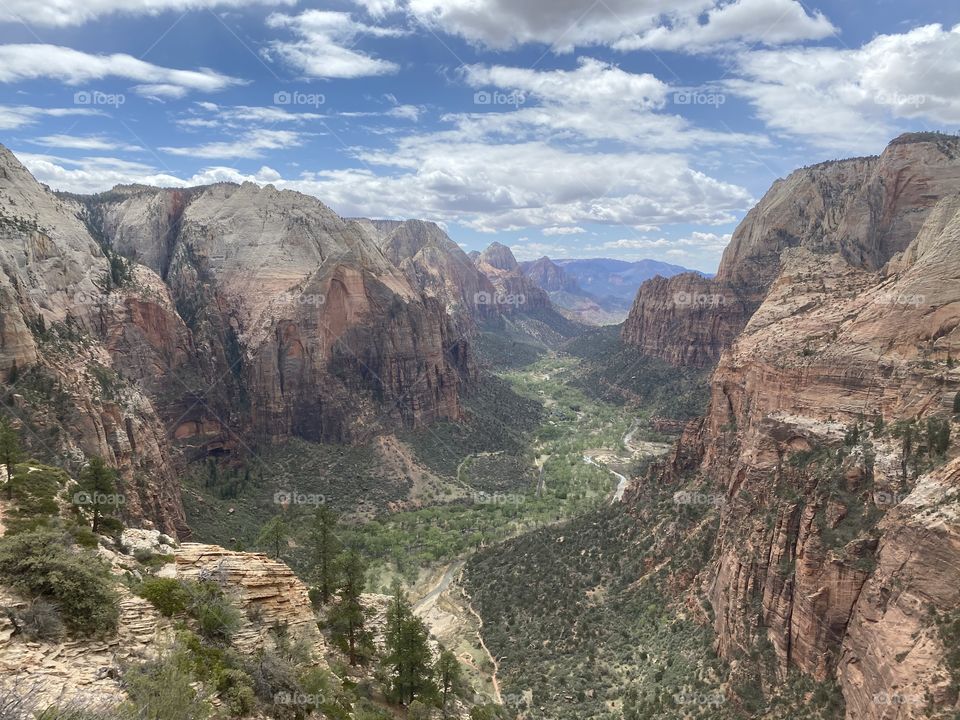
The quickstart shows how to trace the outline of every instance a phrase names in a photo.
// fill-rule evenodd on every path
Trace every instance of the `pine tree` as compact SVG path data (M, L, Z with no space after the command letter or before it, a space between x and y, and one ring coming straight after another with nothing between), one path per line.
M272 550L274 559L281 560L282 549L288 542L290 534L289 528L286 522L281 515L276 515L263 526L258 537L257 542L258 546Z
M435 674L441 695L441 706L444 718L447 718L447 708L449 695L458 691L463 681L462 669L459 662L453 652L446 649L442 650L435 667Z
M8 500L12 500L13 492L14 466L21 460L21 452L19 434L11 425L7 417L0 419L0 461L5 467L7 474L6 494Z
M428 641L428 633L424 624L413 612L408 599L399 584L395 582L393 598L387 616L386 645L387 654L383 661L391 675L390 699L405 706L418 699L429 702L437 699L437 689L433 681L433 670L431 666L431 653Z
M337 559L343 547L335 535L338 521L336 513L325 505L321 505L318 509L313 521L310 538L310 548L316 584L322 603L327 604L332 596L336 586L336 569Z
M80 502L91 506L93 512L92 531L98 532L105 508L117 506L116 483L117 474L115 469L107 465L103 458L95 456L91 458L88 464L81 474L77 496L85 498Z
M341 557L339 571L342 581L338 594L338 601L330 611L329 621L334 639L346 648L349 663L354 666L365 663L371 654L371 641L365 627L366 617L360 600L364 589L366 568L362 558L356 550L351 550Z

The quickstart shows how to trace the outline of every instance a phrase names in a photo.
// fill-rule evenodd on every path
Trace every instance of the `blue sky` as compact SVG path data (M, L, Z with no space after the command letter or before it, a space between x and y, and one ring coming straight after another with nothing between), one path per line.
M512 246L519 257L649 257L712 272L737 222L777 177L821 160L880 152L888 140L906 130L958 131L960 120L960 4L941 2L750 0L344 0L322 3L287 0L5 0L0 6L0 137L42 181L58 189L94 193L128 181L170 186L246 180L309 192L344 216L417 217L439 221L466 249L481 249L494 239Z

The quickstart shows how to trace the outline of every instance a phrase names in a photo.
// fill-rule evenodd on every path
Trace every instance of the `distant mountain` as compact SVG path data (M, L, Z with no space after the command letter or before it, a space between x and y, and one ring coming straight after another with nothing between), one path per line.
M582 289L602 302L612 299L625 301L628 309L642 283L657 276L668 278L691 270L685 267L648 259L632 262L613 259L597 258L599 259L566 259L553 261L569 275L574 278Z
M546 256L537 260L521 263L520 267L524 274L549 293L552 303L567 316L580 322L596 325L615 324L625 320L638 289L647 280L657 276L670 277L690 271L682 267L652 260L644 260L633 262L611 259L580 259L552 260Z

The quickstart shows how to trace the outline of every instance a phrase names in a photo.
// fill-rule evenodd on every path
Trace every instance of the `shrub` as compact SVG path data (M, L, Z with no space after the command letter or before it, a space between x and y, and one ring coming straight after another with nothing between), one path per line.
M64 635L64 625L56 606L42 598L36 598L23 610L16 613L16 623L25 636L31 640L56 640Z
M196 621L200 634L208 640L228 645L233 635L240 627L242 620L239 610L232 604L219 585L209 580L185 585L190 596L188 612Z
M138 589L138 594L150 602L163 616L168 617L185 612L189 606L192 597L183 583L175 579L167 578L147 578Z
M68 547L62 534L48 530L36 530L0 539L0 577L15 588L32 596L46 600L56 605L68 630L77 635L90 636L110 634L115 631L119 614L118 597L113 587L113 580L104 564L93 553Z
M131 713L135 717L156 720L203 720L211 714L209 704L199 696L194 686L194 679L189 671L189 660L182 648L177 647L156 660L128 669L124 677L124 684L131 701Z

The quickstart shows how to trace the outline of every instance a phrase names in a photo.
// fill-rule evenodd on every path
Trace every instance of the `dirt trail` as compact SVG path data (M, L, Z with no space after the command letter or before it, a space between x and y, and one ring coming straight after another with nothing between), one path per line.
M490 661L493 669L491 675L491 679L494 692L494 697L497 704L504 705L498 679L499 665L497 660L489 650L484 641L482 635L483 622L482 618L472 606L472 599L465 589L461 585L461 590L467 602L466 606L469 611L476 618L478 625L477 636L480 646L486 654Z

